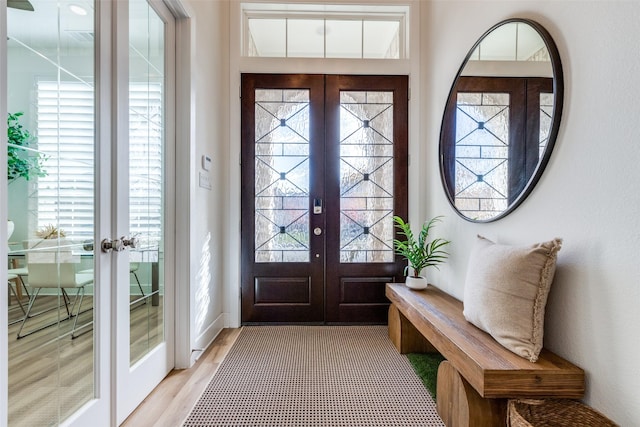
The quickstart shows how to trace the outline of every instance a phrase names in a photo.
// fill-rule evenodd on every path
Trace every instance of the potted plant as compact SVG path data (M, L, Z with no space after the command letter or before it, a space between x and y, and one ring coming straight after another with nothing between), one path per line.
M20 177L27 179L37 176L45 176L46 174L43 168L44 156L31 148L29 147L36 140L19 122L19 118L24 114L21 112L17 112L13 114L9 113L7 121L8 141L7 164L7 175L9 184Z
M43 168L44 156L31 148L29 147L36 139L20 124L19 119L23 114L23 112L17 112L13 114L9 113L7 120L8 146L7 144L7 178L9 184L20 178L24 178L28 180L36 176L45 176L46 174ZM13 232L15 226L12 220L8 220L8 236L10 237Z
M394 239L394 243L395 253L404 257L409 262L404 272L407 277L406 284L409 288L416 289L425 289L427 286L427 279L421 275L422 270L431 266L438 268L438 265L446 260L449 254L443 248L451 242L441 238L437 238L431 241L427 240L430 231L434 224L440 221L441 217L435 217L424 223L417 239L415 237L411 229L410 224L398 216L394 216L395 227L399 229L399 234L404 236L405 240ZM413 274L409 275L409 269L413 270Z

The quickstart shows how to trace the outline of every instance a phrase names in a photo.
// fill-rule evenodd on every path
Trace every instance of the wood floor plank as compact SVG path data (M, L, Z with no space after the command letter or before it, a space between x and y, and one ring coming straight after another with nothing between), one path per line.
M57 416L68 417L93 395L93 329L88 327L84 334L73 340L69 336L73 320L67 320L60 324L20 339L15 339L20 323L9 326L9 424L16 427L55 424ZM128 418L123 425L131 427L158 426L176 427L185 419L240 333L240 329L224 329L190 370L173 370L163 381ZM141 304L131 309L131 349L133 362L143 356L149 348L162 340L162 305ZM57 297L40 296L35 311L51 310L29 320L25 332L56 320L59 313L56 309L60 301ZM79 325L92 320L93 312L89 311L81 315ZM13 305L10 314L17 320L20 316L19 307ZM92 306L92 298L86 297L82 308ZM41 409L34 412L34 406Z
M194 365L189 369L172 371L123 423L121 427L144 427L148 426L161 427L173 427L181 425L202 393L240 333L241 329L224 329Z
M64 419L76 411L94 396L94 350L93 331L91 327L85 328L80 336L72 340L70 336L73 320L71 319L19 339L15 338L21 323L10 325L8 331L9 353L8 376L9 412L8 417L10 427L28 427L50 425L57 425L59 419ZM137 360L145 355L148 350L162 341L163 326L162 321L162 312L163 298L159 298L160 303L157 307L149 303L132 307L130 320L131 326L131 360ZM29 319L23 333L36 329L40 326L54 322L67 313L63 307L57 309L61 301L57 296L38 296L34 309L34 313L43 313ZM91 309L80 315L78 326L91 321L94 313ZM15 304L10 309L9 321L21 318L21 313ZM84 297L83 309L91 307L93 302L91 297Z

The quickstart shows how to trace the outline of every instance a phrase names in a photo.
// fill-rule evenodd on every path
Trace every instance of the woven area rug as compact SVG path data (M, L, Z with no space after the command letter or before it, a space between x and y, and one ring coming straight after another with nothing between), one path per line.
M245 326L232 348L183 425L189 427L197 426L334 427L355 427L378 426L383 427L444 426L437 413L435 403L413 370L406 357L399 354L389 339L386 326Z

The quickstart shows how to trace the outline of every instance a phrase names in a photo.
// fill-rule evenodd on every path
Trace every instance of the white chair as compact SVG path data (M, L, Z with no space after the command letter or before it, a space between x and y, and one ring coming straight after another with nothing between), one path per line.
M141 297L135 300L130 302L130 305L132 305L139 301L143 301L143 305L147 303L147 297L141 285L141 283L138 277L137 272L140 266L140 262L130 262L130 274L133 274L134 277L141 293Z
M28 267L18 267L16 268L9 268L7 271L9 275L12 275L16 277L12 279L16 286L16 290L17 294L16 299L20 300L21 293L19 290L18 285L25 292L28 297L30 297L30 294L24 279L28 277Z
M30 296L24 280L27 275L28 277L28 269L25 267L17 267L13 266L13 268L9 268L7 271L9 275L16 275L11 280L16 286L15 293L17 301L18 299L21 303L20 295L21 297L21 289L24 290L28 297ZM7 228L7 237L9 241L14 230L15 226L13 221L9 220ZM10 245L8 247L8 252L11 253L12 249ZM13 263L17 261L15 259L10 262ZM21 287L22 288L18 288L18 282Z
M147 303L148 298L144 291L138 276L137 272L140 266L140 262L130 262L129 266L130 272L133 275L141 293L141 297L134 300L130 301L130 306L132 306L136 303L142 301L141 306ZM94 269L84 269L86 270L79 271L78 274L89 274L93 275Z
M16 274L8 274L8 287L11 293L14 297L18 304L23 314L26 315L26 311L24 306L22 303L21 299L18 294L16 289L13 288L12 283L17 287L20 279ZM22 318L15 320L10 322L9 325L11 325L22 321Z
M29 285L34 291L31 296L25 315L17 335L18 339L57 324L61 321L68 320L75 316L70 337L75 338L75 333L78 328L77 323L85 293L85 287L93 283L93 273L77 273L76 269L81 257L72 253L70 245L63 238L61 240L41 240L32 245L30 241L27 257L27 266L29 274ZM35 302L42 289L54 289L60 291L66 311L66 317L61 317L56 321L37 328L24 334L22 332L29 318ZM70 308L71 301L66 289L75 289L76 291L73 303ZM81 327L87 326L93 322L89 322Z

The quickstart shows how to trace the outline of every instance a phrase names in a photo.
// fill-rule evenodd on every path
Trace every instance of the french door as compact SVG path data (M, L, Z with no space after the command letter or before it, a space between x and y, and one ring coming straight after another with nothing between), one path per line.
M407 130L408 80L405 76L279 75L245 74L242 78L242 322L308 322L317 323L346 322L385 323L388 304L384 292L384 283L401 280L403 261L393 253L393 215L407 216Z
M117 84L119 93L126 94L127 109L122 111L118 119L117 169L115 219L117 229L128 230L130 249L115 255L117 266L117 282L126 286L119 286L116 295L116 344L115 355L116 385L112 391L116 409L116 420L119 425L143 400L174 366L173 312L173 279L174 192L172 183L175 182L172 162L175 157L174 125L175 19L161 0L128 0L128 6L115 9L118 22L129 22L128 31L120 33L116 48L119 62Z
M61 425L78 426L118 426L174 366L173 323L174 167L174 19L161 0L145 0L77 2L69 0L5 1L0 8L0 77L9 83L1 86L0 112L13 113L8 125L24 131L9 142L17 163L3 192L2 207L13 221L9 241L11 299L0 297L0 313L3 317L0 361L8 366L7 375L0 373L0 425L19 426Z

